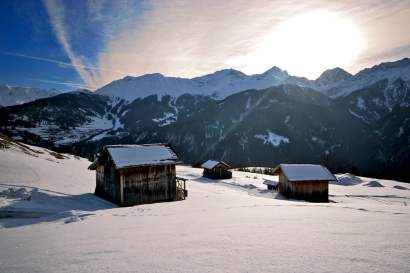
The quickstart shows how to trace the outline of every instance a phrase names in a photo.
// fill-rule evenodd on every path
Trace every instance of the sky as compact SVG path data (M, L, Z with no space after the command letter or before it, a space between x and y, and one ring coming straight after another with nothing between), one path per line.
M237 0L228 1L210 0L148 0L142 1L132 0L1 0L0 5L0 84L35 87L67 91L81 88L96 89L110 82L128 76L137 76L149 73L161 73L165 75L191 78L227 68L237 69L247 74L261 73L276 65L292 75L315 79L326 69L340 67L352 73L385 61L391 61L410 56L410 1L352 0L338 1L316 0L299 1Z

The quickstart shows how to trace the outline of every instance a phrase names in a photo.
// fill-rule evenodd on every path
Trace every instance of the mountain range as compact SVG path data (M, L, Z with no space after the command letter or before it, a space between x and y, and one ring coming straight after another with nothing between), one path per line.
M410 62L408 57L399 61L384 63L365 69L354 75L351 74L340 68L329 69L322 73L320 77L315 80L309 80L305 78L290 75L285 71L275 66L261 74L247 75L238 70L230 69L221 70L211 74L190 79L186 78L168 77L158 73L145 75L137 77L132 77L128 76L124 78L113 82L95 91L95 93L112 97L120 97L130 102L138 98L143 98L152 95L170 95L176 97L184 94L201 95L209 96L215 99L223 99L237 92L252 89L263 89L284 84L290 84L300 86L309 87L318 91L332 98L336 98L348 95L352 92L370 85L382 79L387 79L391 83L400 78L406 81L410 81Z
M54 89L50 90L40 89L36 88L22 87L17 87L6 85L0 85L0 106L8 106L26 103L32 101L42 98L51 97L62 93L62 92Z
M368 176L392 178L410 182L410 175L407 170L410 157L410 60L406 58L400 61L385 63L365 69L354 75L338 68L328 70L315 80L292 76L275 66L263 74L247 75L239 71L230 69L191 79L168 77L158 74L151 74L138 77L127 77L113 82L93 92L85 91L72 92L0 109L0 130L18 140L84 156L92 157L105 144L169 142L186 163L197 163L210 158L225 160L236 166L273 166L279 163L323 163L334 172L351 172Z

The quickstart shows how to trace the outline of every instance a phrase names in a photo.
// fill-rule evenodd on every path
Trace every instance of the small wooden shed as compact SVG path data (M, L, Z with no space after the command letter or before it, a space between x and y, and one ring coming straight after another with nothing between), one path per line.
M329 181L334 181L338 179L325 167L320 165L306 164L279 164L274 170L274 174L279 175L279 193L291 199L297 199L315 202L328 202L328 187Z
M215 179L227 179L232 178L232 172L228 170L232 167L226 163L222 161L209 160L204 163L200 166L204 169L203 172L203 176L208 178Z
M186 195L185 185L185 181L177 181L175 165L178 159L174 151L168 146L164 144L148 144L144 145L113 145L105 146L99 156L89 167L90 170L96 170L96 183L95 194L121 206L127 206L164 201L171 201L179 199L184 199Z

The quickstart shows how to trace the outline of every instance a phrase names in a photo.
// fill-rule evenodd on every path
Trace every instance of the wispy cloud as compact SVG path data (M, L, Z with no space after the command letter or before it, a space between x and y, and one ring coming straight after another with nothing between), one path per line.
M59 42L64 49L72 64L77 70L82 79L84 80L85 84L91 88L95 88L99 86L99 82L98 77L95 73L86 70L85 67L90 65L84 63L73 51L70 44L70 39L68 34L66 30L65 23L64 6L62 1L58 0L43 0L45 6L51 22L53 28Z
M140 75L146 73L159 72L169 75L191 77L232 66L231 62L234 58L248 53L254 49L255 43L281 20L281 16L272 16L272 12L276 10L275 14L286 11L287 7L278 7L273 1L246 1L242 0L234 1L172 1L151 1L152 9L144 16L143 21L129 26L113 39L108 39L106 50L100 53L98 67L116 67L121 70L125 67L129 67L133 75ZM104 72L102 78L108 81L113 80L116 76ZM246 70L246 63L241 67L235 67ZM274 65L274 59L270 63ZM257 72L249 70L245 72Z
M100 21L104 19L103 9L106 4L107 0L89 0L86 2L88 7L89 19L92 21Z
M63 68L72 68L76 69L79 65L75 65L71 63L65 62L58 60L39 56L35 56L14 52L4 51L0 50L0 54L17 57L29 59L39 61L47 62L56 64ZM120 76L127 72L115 70L110 69L106 70L95 66L89 65L90 66L85 65L81 65L81 67L88 70L105 71L116 74Z
M167 1L151 1L151 9L144 17L142 22L129 26L113 39L108 39L105 51L100 53L98 66L102 68L113 67L122 70L128 68L132 75L140 75L145 73L160 72L168 75L192 77L220 69L232 67L250 74L262 72L275 65L301 76L309 76L308 71L297 68L309 66L309 64L301 64L302 60L282 60L279 50L290 46L296 50L303 50L304 44L276 47L281 42L272 35L280 24L292 17L315 10L327 10L354 21L362 34L365 48L349 66L343 63L333 63L326 59L315 74L334 66L341 66L355 73L366 64L360 61L364 58L369 58L377 52L391 49L410 40L410 36L405 34L410 23L410 3L405 1L382 1L366 0L328 1L322 0L300 1L275 1L265 0L247 1L243 0L229 1L191 1L169 0ZM100 77L107 82L115 79L117 76L105 71ZM379 59L372 59L375 64ZM270 42L263 44L266 39Z
M27 80L44 83L48 83L62 85L71 87L75 89L88 89L88 86L85 85L81 83L76 82L64 81L60 81L44 79L28 78L24 78Z
M18 52L12 52L4 51L0 50L0 54L11 56L24 58L34 60L47 62L65 66L74 67L71 63L69 63L53 59L36 56L29 55L17 53Z

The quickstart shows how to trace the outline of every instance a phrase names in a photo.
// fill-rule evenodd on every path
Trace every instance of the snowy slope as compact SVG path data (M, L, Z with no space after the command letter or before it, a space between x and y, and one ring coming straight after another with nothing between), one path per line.
M217 182L200 177L202 170L181 166L177 167L177 174L189 179L187 186L190 195L186 201L151 204L125 208L118 208L90 194L93 190L95 177L93 172L86 170L89 162L65 154L63 159L57 159L46 150L30 146L24 148L11 144L8 149L0 150L0 210L3 216L8 212L9 218L0 218L0 272L409 272L410 265L408 261L410 230L409 206L410 192L408 184L398 182L355 177L347 174L338 176L341 180L335 185L329 185L331 198L335 203L317 204L288 200L267 191L263 184L264 180L276 180L276 177L234 171L232 179ZM47 209L50 214L40 214Z
M39 100L19 106L9 107L9 111L13 111L17 110L17 114L9 116L10 120L24 120L15 130L23 135L27 133L34 135L43 141L48 142L53 142L55 146L66 145L89 139L96 140L106 137L115 135L117 130L122 128L123 126L119 119L117 111L119 111L123 102L116 98L110 98L83 91L77 91L61 94L47 99ZM7 115L2 113L0 119L7 118ZM19 108L24 109L24 114L18 111ZM22 140L18 136L17 139Z
M70 203L78 203L79 207L84 198L84 206L92 205L93 200L101 201L93 196L86 194L93 192L95 186L90 183L96 176L83 167L88 166L89 161L83 158L67 154L60 154L50 150L20 143L9 139L0 133L0 205L8 207L11 203L13 208L32 209L32 207L42 207L46 210L56 211L65 210L70 208ZM23 196L35 192L35 196L26 204L20 200L14 200L7 195L8 191L12 194L20 189L22 192L16 194L17 199L24 192ZM64 206L66 200L68 205Z
M62 92L55 90L48 90L33 88L20 87L16 87L5 85L0 85L0 106L9 106L13 105L26 103L37 99L49 97L54 96Z

